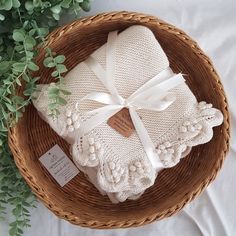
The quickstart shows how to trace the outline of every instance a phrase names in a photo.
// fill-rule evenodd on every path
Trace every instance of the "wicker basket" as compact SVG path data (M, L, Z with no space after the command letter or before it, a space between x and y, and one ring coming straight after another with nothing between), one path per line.
M49 35L47 43L53 50L66 56L66 64L69 70L82 61L95 50L106 42L108 32L115 30L121 30L135 24L145 25L153 31L168 57L172 68L176 72L181 72L188 75L187 83L198 99L213 103L214 106L222 111L224 115L224 122L221 126L214 128L214 138L208 143L194 147L188 157L183 159L176 167L163 170L159 175L155 184L144 193L140 199L134 201L130 200L119 204L112 204L106 196L102 196L96 189L85 177L82 172L65 186L61 188L41 165L38 158L57 143L69 156L69 145L61 138L39 117L35 109L31 104L20 121L9 133L9 143L17 165L21 173L34 192L51 211L61 218L65 219L74 224L94 228L112 228L138 226L170 216L182 209L184 205L192 200L204 190L215 177L222 165L229 146L229 113L224 91L218 76L209 59L192 39L182 31L154 17L138 13L122 12L113 12L99 15L77 21L60 28ZM51 71L42 66L44 55L43 49L38 57L37 62L40 66L40 70L37 74L41 75L41 83L48 83L52 81L50 77Z

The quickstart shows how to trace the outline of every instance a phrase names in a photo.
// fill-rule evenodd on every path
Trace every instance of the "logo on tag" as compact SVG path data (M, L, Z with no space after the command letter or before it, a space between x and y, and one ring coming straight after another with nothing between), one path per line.
M129 110L126 108L124 108L118 112L110 118L108 119L107 124L114 129L119 133L125 137L127 137L127 138L131 136L135 129L134 125L133 124L132 120L130 116Z

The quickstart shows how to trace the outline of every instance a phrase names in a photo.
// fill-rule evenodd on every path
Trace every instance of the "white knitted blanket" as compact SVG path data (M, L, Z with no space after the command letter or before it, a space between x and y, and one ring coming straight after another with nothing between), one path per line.
M98 102L90 101L79 102L83 97L92 92L107 92L107 90L87 64L88 63L81 62L65 76L66 82L63 88L71 92L67 105L60 108L60 115L56 118L48 117L48 103L47 90L50 85L37 85L42 91L35 94L37 98L33 103L45 121L61 136L71 144L71 153L74 161L79 169L83 171L102 194L107 194L113 203L139 197L146 189L154 184L158 171L151 164L136 132L129 137L124 137L105 122L101 124L88 133L82 136L78 135L80 124L90 118L86 113L102 106ZM166 109L160 112L141 109L137 111L156 149L157 154L165 169L175 165L190 152L191 147L208 142L213 136L213 127L221 124L223 120L222 112L203 101L198 103L195 97L187 85L183 83L170 90L175 94L176 100ZM126 98L152 78L169 67L169 62L165 54L151 30L143 26L132 26L119 34L116 40L114 71L114 77L115 85L121 96ZM105 70L106 67L106 43L91 55Z

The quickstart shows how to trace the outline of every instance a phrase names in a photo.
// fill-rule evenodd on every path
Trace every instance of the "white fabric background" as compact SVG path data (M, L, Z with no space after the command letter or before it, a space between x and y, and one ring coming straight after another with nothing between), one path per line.
M31 227L25 232L24 236L78 236L82 235L97 236L152 236L156 235L163 236L198 236L202 235L207 236L228 236L235 235L236 229L236 186L235 182L236 166L236 106L232 104L236 102L236 17L236 0L170 0L107 0L94 0L91 11L86 15L92 15L100 12L109 11L127 10L148 13L159 17L168 22L173 24L182 29L198 42L201 48L211 57L224 85L228 98L231 110L232 128L231 146L230 151L222 169L213 184L198 198L187 206L179 213L172 217L143 227L126 229L110 230L93 230L71 225L70 223L60 220L49 211L39 202L37 209L32 210ZM8 236L9 218L6 223L0 222L0 236Z

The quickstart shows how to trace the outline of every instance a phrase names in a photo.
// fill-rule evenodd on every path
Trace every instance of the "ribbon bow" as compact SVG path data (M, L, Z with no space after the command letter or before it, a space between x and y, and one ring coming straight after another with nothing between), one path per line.
M98 92L94 92L90 93L81 99L81 101L88 100L96 101L106 105L102 107L85 113L91 117L82 123L79 130L79 135L83 135L91 131L99 125L107 120L123 108L128 108L133 124L146 153L153 167L157 169L162 169L163 166L159 158L154 145L142 121L137 113L137 110L144 109L154 111L162 111L169 107L176 99L174 92L168 92L173 88L185 82L185 81L181 74L174 74L169 67L164 70L139 88L126 99L119 95L114 83L115 44L117 36L117 31L109 32L106 50L106 72L103 68L91 55L85 62L107 89L110 93Z

